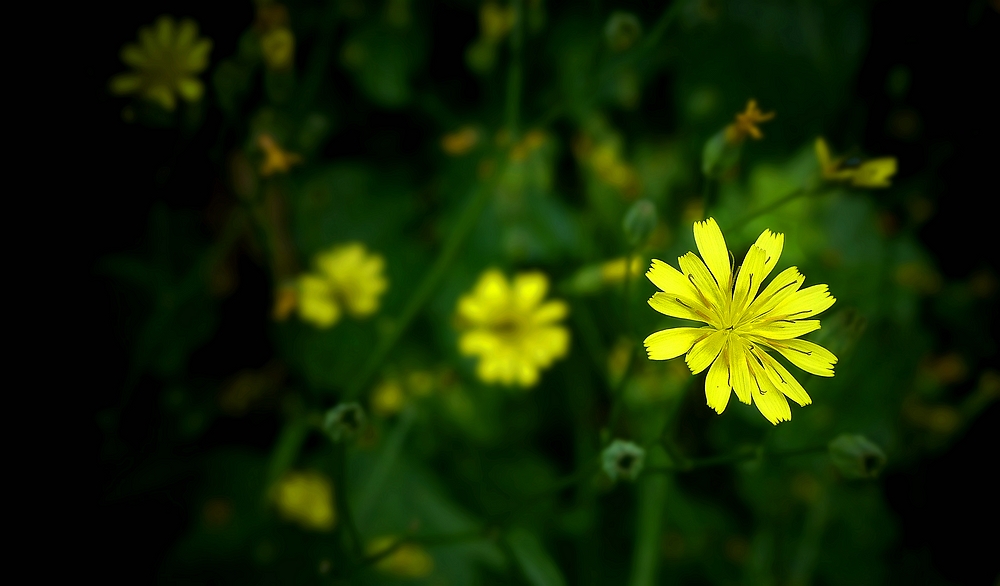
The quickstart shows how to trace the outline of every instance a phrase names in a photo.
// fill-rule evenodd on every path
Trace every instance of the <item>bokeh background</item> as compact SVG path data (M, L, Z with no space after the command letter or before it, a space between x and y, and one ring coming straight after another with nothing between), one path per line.
M1000 372L997 357L998 256L989 204L996 196L1000 9L995 1L948 2L920 9L901 1L685 0L670 2L291 0L284 3L151 3L123 7L88 31L82 98L89 108L84 131L107 146L90 153L101 195L86 202L89 312L96 372L92 408L94 523L103 535L93 559L108 580L133 583L572 584L997 584L996 541L968 532L997 515L996 457ZM810 284L827 283L838 300L812 338L840 356L835 378L799 377L815 401L776 428L735 399L721 416L705 407L701 375L692 377L681 360L627 364L645 336L672 323L644 303L655 289L643 276L628 282L613 262L631 255L670 262L693 247L690 224L709 215L718 218L738 259L765 227L786 235L781 267L798 265ZM455 305L488 267L547 274L551 296L569 303L570 350L528 390L484 383L476 377L475 360L459 353ZM212 46L200 78L204 93L172 106L111 91L121 48L163 14L192 19ZM321 250L356 241L384 258L388 286L375 314L321 329L296 315L293 284ZM896 157L891 187L872 189L823 181L813 147L820 136L845 157ZM751 100L775 115L720 173L703 174L703 148ZM826 455L825 444L843 433L862 434L884 451L886 465L870 478L851 478ZM348 446L333 444L315 422L344 399L369 363L373 368L357 390L369 422ZM649 472L617 484L592 464L615 436L646 446ZM289 516L278 494L290 478L318 478L338 496L317 495L306 517ZM673 447L693 461L736 454L732 463L667 473L654 470L679 464L656 444L665 425ZM638 200L655 205L658 222L636 246L622 221ZM298 160L286 169L265 170L264 134ZM436 265L445 268L409 322L405 313ZM414 541L378 561L363 556L404 535ZM739 220L801 189L805 195L744 222ZM351 545L344 506L350 506L363 551ZM614 389L622 388L621 421L611 425ZM397 331L400 339L374 364L370 357ZM454 237L478 201L467 238ZM309 524L328 505L335 521ZM265 39L278 28L287 34L268 50Z

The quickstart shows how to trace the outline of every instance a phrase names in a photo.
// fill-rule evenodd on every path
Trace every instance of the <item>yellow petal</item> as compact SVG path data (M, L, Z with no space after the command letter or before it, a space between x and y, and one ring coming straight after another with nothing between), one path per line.
M201 81L195 78L189 77L178 79L177 86L177 90L181 97L190 102L198 101L202 96L204 91L204 87Z
M729 349L727 344L718 357L712 364L706 377L706 397L708 406L720 414L724 411L728 403L731 393L729 365Z
M720 288L724 291L728 291L730 287L731 268L729 251L720 228L713 217L704 221L694 223L694 236L699 252L710 270Z
M745 311L742 319L751 319L764 316L789 296L796 292L804 281L804 277L798 272L796 267L790 267L777 275L749 306Z
M796 292L781 303L776 306L772 315L789 317L793 319L800 319L817 315L821 313L833 305L836 299L829 294L828 286L824 284L809 287Z
M123 62L136 68L144 68L149 62L148 56L139 46L132 44L127 44L122 49L120 53L120 57Z
M713 314L722 311L725 306L721 290L704 263L695 253L689 252L678 259L682 273L693 283L699 294L699 298L711 309Z
M805 371L818 376L830 377L834 376L834 366L838 361L837 357L830 351L814 343L804 340L792 339L768 344L780 353L793 364Z
M764 266L767 255L765 250L754 245L748 252L738 272L734 290L732 311L737 315L742 315L746 308L755 297L763 279L761 275L766 274Z
M184 19L179 26L173 44L180 53L191 45L197 36L197 26L195 22L189 19Z
M644 342L650 360L666 360L674 358L686 353L699 340L709 335L713 330L709 328L692 328L683 327L664 330L649 335Z
M657 292L648 300L648 304L655 310L668 316L697 321L718 325L717 320L713 320L711 316L715 314L708 314L698 308L704 306L700 303L686 301L678 297L668 296L668 294Z
M544 274L539 272L530 272L517 274L513 281L513 301L517 308L522 311L529 311L535 308L545 296L548 288L548 280Z
M176 100L174 94L171 89L163 85L154 85L146 89L143 96L152 101L159 103L165 110L172 111L176 107Z
M685 359L693 374L697 374L705 370L717 357L730 335L730 332L724 331L717 331L702 339L696 342L688 353Z
M757 361L752 359L749 363L754 384L752 392L754 403L763 416L774 425L782 421L787 421L791 419L790 408L784 394L775 387L761 365Z
M657 259L652 259L650 268L646 274L647 278L657 287L669 295L673 295L678 296L684 299L699 299L698 293L693 284L686 276L673 267Z
M766 372L774 386L783 393L801 406L808 405L812 403L810 396L796 379L776 360L764 351L757 351L756 354L762 361Z
M157 45L162 48L167 48L172 45L174 25L172 18L165 16L160 16L154 24L154 32Z
M774 233L769 230L765 229L758 238L754 245L764 250L766 254L763 271L759 276L761 282L766 279L776 264L782 252L783 248L784 235L781 233Z
M730 384L737 396L739 400L745 404L751 404L751 387L754 387L750 374L745 344L735 338L727 346L729 365Z
M550 300L542 305L532 313L532 322L539 325L559 321L565 318L569 309L567 304L560 300Z
M184 65L188 71L195 73L204 70L208 63L208 57L212 47L212 42L208 39L200 39L189 51L186 56Z
M749 332L750 334L773 340L786 340L798 337L807 333L820 329L820 320L801 320L799 321L778 321L759 326L754 326Z
M881 188L890 186L889 179L897 172L897 162L895 158L891 157L887 157L866 161L859 166L853 176L851 181L853 185L858 187Z
M332 327L339 320L341 311L331 294L327 281L309 274L300 277L298 283L300 296L298 307L298 312L301 319L322 328Z
M835 169L835 164L832 159L828 145L822 137L816 139L815 144L815 150L822 174L825 178L830 178Z
M136 92L142 86L142 77L132 74L118 74L111 79L110 84L110 91L115 94L120 95L128 94Z

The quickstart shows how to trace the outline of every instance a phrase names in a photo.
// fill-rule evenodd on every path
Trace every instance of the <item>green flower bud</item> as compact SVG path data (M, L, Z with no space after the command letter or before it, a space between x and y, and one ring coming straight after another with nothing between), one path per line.
M612 480L624 479L631 481L636 479L642 470L644 463L645 453L644 449L633 443L616 438L602 453L602 464L604 470Z
M626 213L623 222L623 228L627 239L634 247L643 244L655 229L657 225L657 213L655 205L649 200L645 199L640 199L634 203Z
M355 438L366 423L366 416L362 407L358 403L343 403L329 410L325 416L323 428L334 442L339 442Z
M703 150L702 171L705 176L716 178L723 174L734 166L739 160L742 146L727 139L727 130L723 129L711 137L705 144Z
M862 435L854 434L842 434L829 443L828 448L831 460L835 466L845 478L875 478L886 464L886 455L879 447Z
M633 46L641 36L642 32L642 27L640 22L636 16L630 13L624 12L614 12L610 17L605 26L605 35L609 48L613 51L618 52L623 51Z

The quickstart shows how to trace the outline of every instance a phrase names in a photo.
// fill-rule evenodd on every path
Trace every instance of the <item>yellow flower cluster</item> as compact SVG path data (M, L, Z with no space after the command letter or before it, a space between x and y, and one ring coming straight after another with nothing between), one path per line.
M197 24L190 20L183 20L177 25L170 16L161 16L152 27L144 27L139 30L139 44L126 44L121 51L121 60L133 68L132 72L119 74L111 79L110 88L113 93L121 95L133 94L157 103L167 110L173 110L176 106L176 96L190 102L198 101L204 93L204 85L196 76L207 67L212 43L209 39L198 38Z
M359 318L370 316L378 310L379 299L389 285L384 275L384 260L380 255L368 253L362 244L354 242L334 247L316 256L314 271L300 276L298 280L298 312L301 319L322 328L330 327L337 323L345 311L354 317Z
M764 113L759 109L756 100L750 99L743 113L738 113L734 122L727 126L725 130L726 141L734 145L742 144L748 136L756 140L762 139L763 135L758 126L760 123L768 121L774 118L775 112Z
M544 301L548 288L548 278L540 272L526 272L517 274L511 282L498 269L489 269L482 275L472 291L460 299L458 305L458 319L462 332L458 346L463 355L478 357L477 376L485 382L528 388L538 383L540 371L569 351L569 331L560 323L568 313L568 306L561 300Z
M323 531L331 530L335 526L336 516L333 501L333 487L327 478L316 472L290 472L274 488L273 499L278 512L282 517L307 529Z
M815 150L823 178L828 181L849 183L853 186L863 188L883 188L891 186L889 179L897 172L897 160L893 157L884 157L867 160L846 160L842 157L834 159L825 140L817 137L815 144Z
M760 292L762 284L775 266L783 248L784 236L765 229L747 254L741 266L733 270L729 251L721 231L714 219L694 223L694 235L701 259L691 251L678 259L680 271L655 258L646 276L661 290L649 299L650 306L668 316L706 323L704 327L678 327L653 333L644 340L650 360L667 360L686 354L686 363L695 375L709 368L706 380L707 404L720 414L725 409L733 391L744 404L752 402L771 423L790 420L791 414L786 396L802 406L810 404L811 398L796 380L768 351L776 352L801 369L819 376L832 377L837 357L817 344L795 338L820 328L820 321L812 318L829 308L835 301L824 284L800 289L805 279L794 266L782 271Z

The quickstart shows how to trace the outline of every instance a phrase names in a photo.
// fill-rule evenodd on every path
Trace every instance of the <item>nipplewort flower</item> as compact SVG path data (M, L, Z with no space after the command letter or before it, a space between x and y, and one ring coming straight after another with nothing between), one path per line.
M540 272L519 273L510 283L499 270L489 269L481 276L473 291L460 299L457 310L460 328L464 330L459 341L459 349L463 355L479 357L477 376L485 382L532 387L539 381L539 371L567 353L569 345L569 331L560 323L568 312L568 306L561 300L543 301L548 289L548 278Z
M883 157L866 160L857 159L833 158L826 142L823 138L817 138L815 144L815 150L823 178L828 181L835 182L848 182L855 187L866 188L884 188L890 186L890 178L897 172L897 160L893 157Z
M832 306L836 299L829 294L827 285L816 285L799 290L805 279L794 266L782 271L757 295L764 281L776 264L783 248L783 235L765 230L750 249L742 265L734 270L722 232L713 218L693 224L695 240L702 258L690 252L679 258L680 271L654 258L646 275L660 290L649 299L649 304L664 315L706 323L704 327L678 327L653 333L644 340L650 360L667 360L686 353L686 363L695 375L709 368L706 380L707 404L719 413L723 413L733 390L742 403L754 403L767 420L775 424L792 418L786 396L804 407L812 401L802 386L769 352L776 352L801 369L819 376L832 377L837 358L829 351L814 343L796 338L820 328L820 320L810 319Z
M299 276L298 282L299 295L298 312L302 319L322 328L330 327L337 323L344 311L359 318L370 316L377 311L380 298L389 285L384 275L384 258L377 254L369 253L361 243L349 243L334 247L316 256L316 271Z

